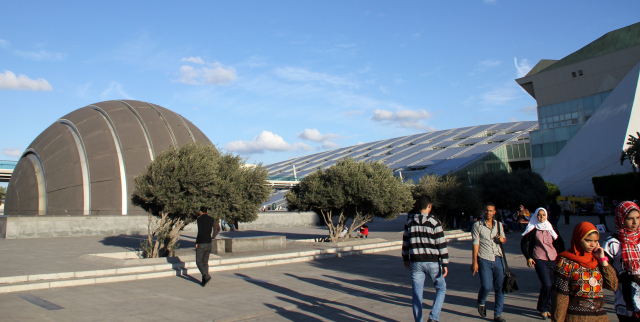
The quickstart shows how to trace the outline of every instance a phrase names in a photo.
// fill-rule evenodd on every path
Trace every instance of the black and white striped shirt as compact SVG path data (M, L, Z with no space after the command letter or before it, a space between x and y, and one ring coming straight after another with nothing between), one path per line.
M447 247L443 229L441 223L435 217L428 214L418 214L411 216L405 225L403 238L402 255L404 261L419 262L435 262L442 261L442 266L446 267L449 261Z

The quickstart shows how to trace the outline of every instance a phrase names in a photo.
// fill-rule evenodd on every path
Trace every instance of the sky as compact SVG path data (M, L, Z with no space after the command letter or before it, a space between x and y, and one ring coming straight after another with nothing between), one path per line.
M268 164L320 151L428 131L502 122L536 120L536 101L513 81L527 73L540 59L560 59L610 31L639 22L640 1L554 1L454 0L450 1L170 1L1 1L0 11L0 160L16 160L40 133L59 118L84 106L107 100L132 99L153 103L173 110L198 126L218 148L247 157L247 162Z

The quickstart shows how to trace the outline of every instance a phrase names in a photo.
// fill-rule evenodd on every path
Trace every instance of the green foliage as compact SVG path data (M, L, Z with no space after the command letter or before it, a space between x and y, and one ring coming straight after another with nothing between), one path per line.
M412 207L413 203L409 186L403 184L399 178L394 177L392 171L384 164L380 162L369 163L357 162L352 159L348 159L337 162L334 166L313 172L304 178L299 185L288 192L285 197L288 204L289 211L314 211L323 217L330 233L331 240L335 242L349 219L353 220L348 230L349 234L374 217L380 217L386 219L394 219L399 213L407 211Z
M419 213L420 211L417 201L421 196L425 195L430 197L432 202L432 212L441 222L445 228L452 219L448 216L453 212L463 211L466 215L477 215L481 210L481 201L477 189L468 185L466 177L460 176L448 176L426 175L421 178L412 188L412 195L415 201L413 213Z
M159 243L154 244L154 249L158 249L159 256L165 256L177 240L182 229L197 218L201 205L210 208L209 214L216 219L223 218L229 221L238 221L249 222L256 219L259 206L269 198L270 188L266 185L267 171L260 165L253 167L246 167L241 157L230 154L221 154L214 146L191 143L183 146L179 149L172 149L162 152L135 180L136 186L132 198L133 204L138 205L158 220L150 217L149 227L150 235L147 242L150 246L154 235ZM150 256L156 257L155 251Z
M544 205L547 195L547 186L540 175L530 170L518 170L510 173L505 170L484 173L478 178L477 185L480 190L480 194L483 202L493 202L497 208L508 209L514 209L523 204L527 209L535 209Z
M2 205L6 196L6 187L0 187L0 205Z
M634 137L633 135L629 135L629 138L627 142L628 148L622 151L620 159L621 166L625 162L623 161L628 159L632 166L633 172L635 172L637 167L640 163L640 132L636 132L638 137Z
M561 192L559 188L556 184L544 181L546 185L547 189L547 193L546 200L548 202L552 202L553 200L557 200L557 199L561 194Z
M630 172L623 174L615 174L604 176L592 177L592 181L595 191L598 196L606 196L613 200L632 200L640 198L640 176L636 173Z

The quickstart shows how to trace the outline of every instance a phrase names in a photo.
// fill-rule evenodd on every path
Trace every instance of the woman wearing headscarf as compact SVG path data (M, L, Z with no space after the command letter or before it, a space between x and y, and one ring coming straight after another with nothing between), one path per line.
M614 291L614 304L619 321L640 321L640 288L639 284L640 274L640 249L639 245L640 241L640 209L636 203L625 201L616 205L615 212L615 221L616 233L607 239L603 247L607 256L611 259L611 264L618 274L619 284L617 290Z
M535 212L522 235L521 246L521 250L527 261L528 267L535 267L535 270L541 283L541 287L537 305L537 309L541 314L542 318L546 319L551 317L551 299L554 267L557 255L565 250L564 243L554 226L549 222L547 211L543 208L538 208Z
M575 228L571 240L571 245L569 249L558 256L554 273L554 282L552 294L552 320L559 322L577 322L610 321L604 308L603 288L614 290L618 287L618 281L615 270L608 262L608 258L599 244L599 234L595 226L588 222L581 222Z

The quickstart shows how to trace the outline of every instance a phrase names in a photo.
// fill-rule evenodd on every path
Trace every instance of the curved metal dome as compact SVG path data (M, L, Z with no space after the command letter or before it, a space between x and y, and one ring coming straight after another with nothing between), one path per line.
M144 210L131 204L130 197L134 189L134 178L161 152L172 147L179 147L190 142L211 143L207 137L193 124L175 112L154 104L129 100L99 102L76 110L56 121L38 136L24 152L13 173L6 194L5 215L47 215L51 216L84 215L144 215Z

